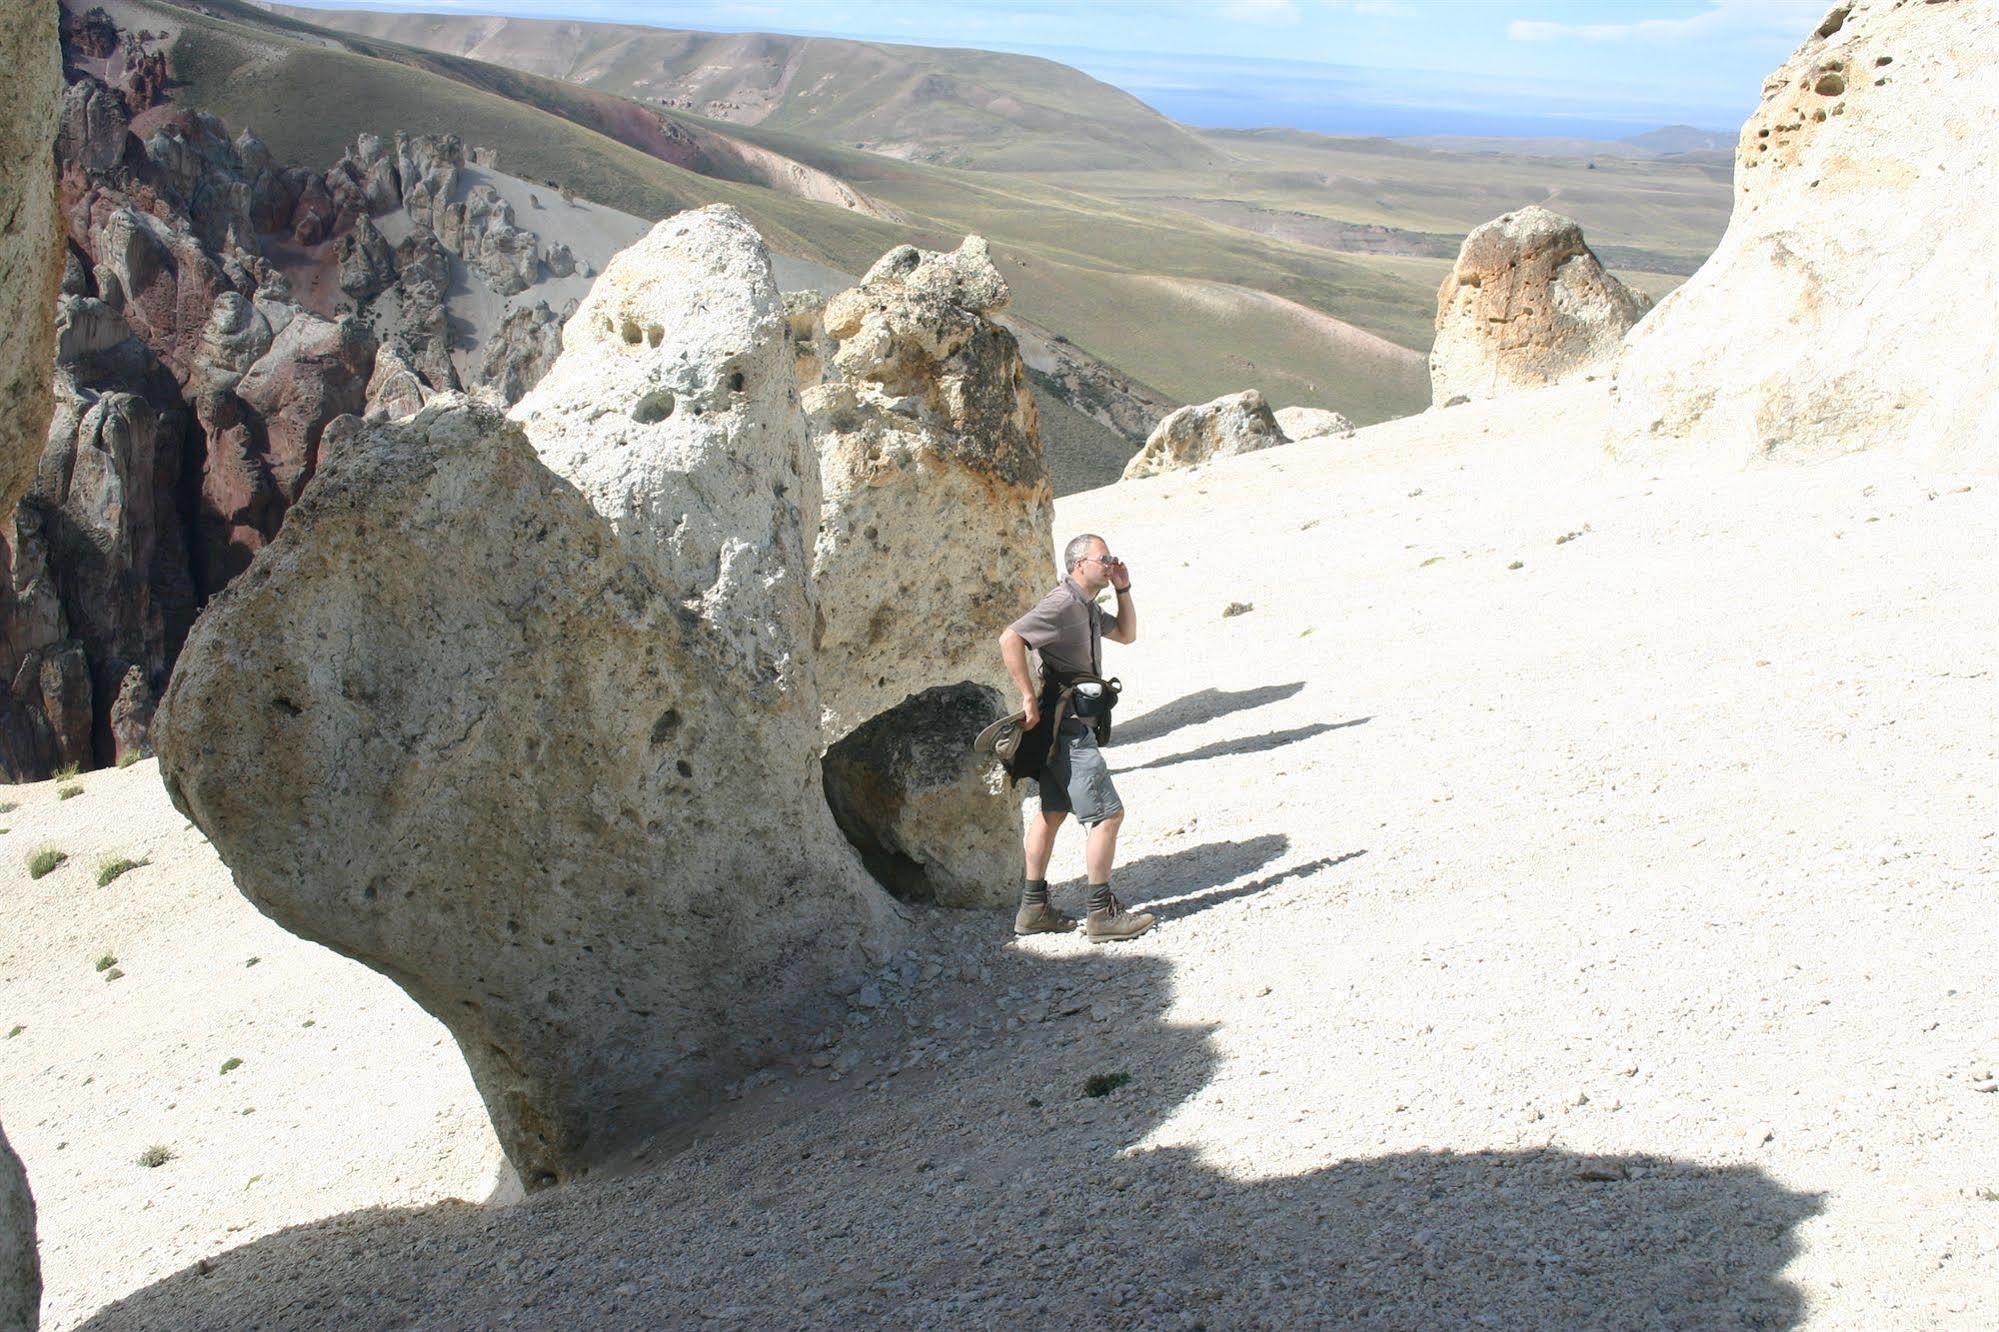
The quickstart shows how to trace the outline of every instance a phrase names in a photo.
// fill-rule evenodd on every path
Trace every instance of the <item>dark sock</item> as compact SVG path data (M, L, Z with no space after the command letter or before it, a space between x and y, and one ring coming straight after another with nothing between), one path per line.
M1047 905L1049 901L1048 885L1045 879L1023 879L1022 905Z
M1092 913L1108 912L1111 908L1112 896L1110 884L1090 884L1088 898L1088 910Z

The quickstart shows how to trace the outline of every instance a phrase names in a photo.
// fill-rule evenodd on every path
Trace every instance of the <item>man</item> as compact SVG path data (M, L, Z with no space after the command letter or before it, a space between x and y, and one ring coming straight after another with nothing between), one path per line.
M1024 888L1014 927L1017 935L1071 930L1076 922L1050 905L1046 873L1057 830L1071 813L1088 829L1086 851L1089 893L1085 933L1093 943L1136 938L1155 923L1152 914L1126 911L1110 891L1110 876L1123 809L1089 722L1070 714L1054 737L1039 780L1041 813L1026 826ZM1101 676L1101 640L1131 644L1137 633L1129 572L1098 535L1086 534L1073 538L1064 548L1065 579L1041 601L1002 632L998 643L1005 666L1019 693L1026 728L1032 730L1052 710L1060 690L1079 675ZM1027 649L1040 651L1045 680L1038 696L1030 679ZM1116 614L1107 617L1097 599L1108 586L1116 592Z

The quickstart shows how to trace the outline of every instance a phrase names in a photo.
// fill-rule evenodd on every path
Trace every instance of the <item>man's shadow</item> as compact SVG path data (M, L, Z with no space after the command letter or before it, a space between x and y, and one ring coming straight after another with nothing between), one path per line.
M1359 726L1371 721L1371 717L1364 716L1336 723L1320 723L1252 736L1216 741L1189 751L1113 770L1119 774L1128 773L1227 756L1264 752L1302 741L1331 731ZM1120 738L1113 732L1113 740Z
M307 1224L216 1254L99 1312L90 1329L565 1326L944 1327L1786 1328L1800 1319L1800 1294L1781 1276L1820 1198L1786 1188L1755 1166L1711 1166L1644 1151L1608 1156L1488 1144L1455 1133L1456 1149L1362 1152L1341 1126L1380 1109L1376 1090L1354 1085L1337 1036L1261 1056L1283 1077L1212 1082L1218 1062L1210 1027L1165 1021L1175 991L1171 964L1160 956L1054 943L1055 950L994 947L985 983L939 983L854 1037L860 1055L837 1086L809 1066L704 1125L696 1147L541 1193L517 1207L372 1208ZM1313 1095L1288 1099L1271 1086L1313 1086ZM1400 1136L1424 1133L1419 1110Z
M1304 689L1304 681L1262 686L1239 690L1203 689L1163 705L1128 721L1119 720L1114 727L1113 738L1116 743L1135 744L1154 739L1186 726L1209 721L1234 712L1256 708L1293 697Z

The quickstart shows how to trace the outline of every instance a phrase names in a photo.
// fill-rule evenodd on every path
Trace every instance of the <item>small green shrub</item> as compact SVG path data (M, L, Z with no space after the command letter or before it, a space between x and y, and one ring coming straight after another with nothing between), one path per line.
M226 1075L235 1069L241 1066L243 1062L240 1058L232 1056L224 1061L220 1067L220 1074Z
M96 883L100 887L106 886L126 872L150 863L146 859L134 860L127 857L117 856L107 858L99 864Z
M143 756L139 750L133 749L126 752L117 759L116 767L122 770L129 767L141 760Z
M21 1024L16 1024L6 1033L6 1039L11 1039L19 1035L25 1030L25 1026Z
M113 955L107 953L99 958L95 964L95 970L101 973L106 971L117 965L118 959Z
M83 793L82 785L68 785L59 788L57 794L59 800L65 801Z
M70 782L77 778L81 772L78 764L71 764L55 771L52 775L52 779L58 782Z
M148 1168L157 1168L175 1157L173 1151L164 1145L153 1145L145 1149L137 1159L137 1165Z
M17 802L0 802L0 814L10 813L18 808Z
M31 879L40 879L65 862L68 858L65 852L54 848L43 848L32 854L27 863L28 872Z
M1091 1075L1084 1084L1083 1092L1086 1097L1101 1098L1131 1082L1131 1074L1122 1071L1114 1073L1102 1073Z

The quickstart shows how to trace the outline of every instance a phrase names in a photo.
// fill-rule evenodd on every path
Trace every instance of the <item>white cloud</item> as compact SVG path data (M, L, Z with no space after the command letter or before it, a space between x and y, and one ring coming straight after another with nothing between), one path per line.
M1296 0L1226 0L1219 10L1222 18L1234 21L1261 23L1297 23L1300 15Z
M1709 0L1710 8L1684 18L1635 20L1630 22L1581 24L1517 19L1508 24L1508 37L1517 41L1577 40L1602 42L1705 40L1732 37L1781 37L1801 41L1828 6L1827 0Z

